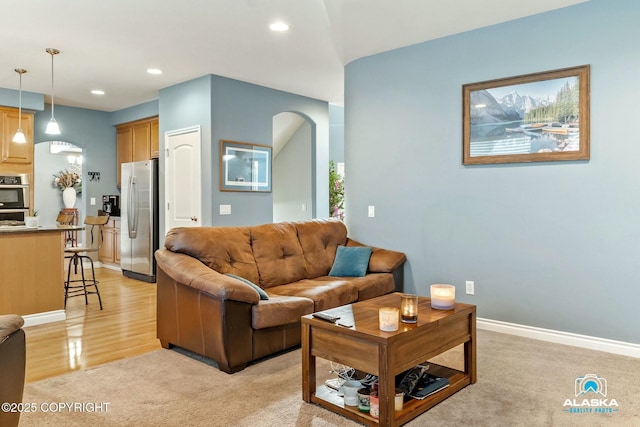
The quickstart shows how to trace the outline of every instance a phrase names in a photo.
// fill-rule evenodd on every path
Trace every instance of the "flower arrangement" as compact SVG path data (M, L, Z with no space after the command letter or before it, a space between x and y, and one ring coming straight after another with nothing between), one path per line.
M344 219L344 182L342 176L337 173L334 161L330 161L329 174L329 200L330 216L338 218L342 220Z
M76 172L68 169L65 169L52 176L54 176L53 185L63 190L67 188L74 187L81 183L81 179L80 175Z

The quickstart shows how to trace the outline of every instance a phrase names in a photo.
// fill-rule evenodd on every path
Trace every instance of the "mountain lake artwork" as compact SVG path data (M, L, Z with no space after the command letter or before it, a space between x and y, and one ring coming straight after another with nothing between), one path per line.
M589 65L578 67L465 85L463 87L463 164L477 164L568 160L589 160Z

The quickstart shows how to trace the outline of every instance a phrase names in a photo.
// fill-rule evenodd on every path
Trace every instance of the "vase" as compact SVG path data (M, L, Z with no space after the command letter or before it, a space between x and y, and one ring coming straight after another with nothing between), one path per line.
M76 192L75 188L71 187L68 187L63 190L62 195L63 201L65 208L69 209L74 208L74 207L76 200Z
M24 221L27 228L38 228L39 224L39 217L37 216L25 216L25 221Z

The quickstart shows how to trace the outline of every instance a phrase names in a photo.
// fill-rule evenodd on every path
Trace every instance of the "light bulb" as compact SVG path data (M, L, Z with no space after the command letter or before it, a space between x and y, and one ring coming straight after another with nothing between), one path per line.
M22 129L18 129L12 140L12 142L17 143L26 143L26 139Z
M52 117L50 121L48 123L45 132L47 134L59 135L61 133L60 130L59 126L55 119Z

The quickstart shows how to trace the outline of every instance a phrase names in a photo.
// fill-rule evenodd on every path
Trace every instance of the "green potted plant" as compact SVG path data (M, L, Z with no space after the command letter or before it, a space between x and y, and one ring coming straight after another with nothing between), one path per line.
M38 210L34 209L33 211L32 209L29 216L25 216L25 225L29 228L38 228L39 224Z
M330 160L329 171L329 213L330 217L335 217L344 220L344 182L342 176L337 172L335 163Z

